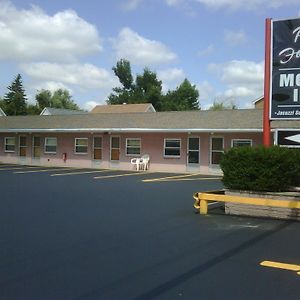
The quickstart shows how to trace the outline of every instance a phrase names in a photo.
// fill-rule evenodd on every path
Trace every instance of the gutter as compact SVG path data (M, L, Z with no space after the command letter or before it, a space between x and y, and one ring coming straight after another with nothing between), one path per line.
M115 132L113 133L120 132L144 132L155 133L159 132L172 133L197 133L201 132L206 133L219 133L224 132L233 133L248 132L259 133L263 132L263 128L247 129L219 129L213 128L203 129L199 128L197 129L193 128L173 129L157 128L159 129L147 128L72 128L68 129L64 128L59 128L55 129L51 128L17 128L11 129L0 129L0 133L43 133L41 132L49 133L62 132L60 133L77 132L105 132L110 133Z

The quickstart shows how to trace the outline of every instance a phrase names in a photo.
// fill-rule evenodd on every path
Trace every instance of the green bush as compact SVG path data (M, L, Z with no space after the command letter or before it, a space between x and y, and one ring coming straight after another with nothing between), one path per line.
M273 192L286 191L291 186L297 185L297 181L299 181L300 167L300 149L291 149L274 146L269 148L261 147L254 148L250 147L242 147L232 148L224 154L220 164L222 170L224 174L223 181L226 188L239 190L260 191L268 191Z

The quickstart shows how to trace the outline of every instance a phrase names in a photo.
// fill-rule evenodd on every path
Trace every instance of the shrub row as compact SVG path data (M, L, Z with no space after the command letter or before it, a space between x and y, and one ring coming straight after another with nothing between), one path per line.
M291 149L274 146L269 148L261 147L240 147L231 149L224 154L220 165L223 172L224 173L223 182L226 188L238 190L261 191L279 192L288 190L290 186L294 186L299 184L300 164L300 149Z

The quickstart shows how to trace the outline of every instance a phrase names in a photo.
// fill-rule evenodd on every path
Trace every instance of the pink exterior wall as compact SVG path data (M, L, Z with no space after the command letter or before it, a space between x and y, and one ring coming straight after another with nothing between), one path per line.
M81 167L88 168L112 168L128 170L133 169L130 163L131 158L136 157L126 155L126 138L136 138L141 139L141 155L146 154L150 154L150 171L188 172L199 172L208 173L213 170L210 164L210 151L211 137L223 137L225 150L231 148L231 139L251 139L254 146L262 144L262 133L217 133L213 134L207 133L195 133L191 134L183 133L118 133L114 134L94 133L85 133L27 134L21 134L27 137L27 142L26 157L19 157L19 138L20 134L2 134L0 136L0 161L7 163L14 163L50 166ZM188 137L200 137L200 165L187 166L187 145ZM173 138L181 140L181 153L179 158L170 158L164 157L164 138ZM120 137L120 160L117 162L110 161L110 141L112 136L116 136ZM102 137L102 160L98 161L93 160L93 136ZM57 137L57 154L48 154L44 153L44 143L45 137ZM88 138L88 154L75 154L75 138ZM41 136L41 155L40 159L36 159L32 158L32 142L33 136ZM14 153L6 153L4 150L4 137L11 137L16 136L16 148ZM67 161L63 162L63 153L67 153Z

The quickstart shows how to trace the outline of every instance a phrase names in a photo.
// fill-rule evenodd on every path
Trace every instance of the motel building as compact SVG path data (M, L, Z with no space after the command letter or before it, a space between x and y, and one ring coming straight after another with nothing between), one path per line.
M232 147L263 145L263 111L259 109L247 109L216 111L191 111L169 112L156 112L151 104L135 105L124 105L98 106L89 113L76 114L68 112L52 114L48 109L47 114L36 116L0 116L0 162L5 163L50 166L132 170L135 168L131 163L131 158L140 157L146 154L150 156L149 171L182 172L197 172L205 174L220 172L219 164L222 153ZM273 133L278 129L300 129L300 121L273 121L270 126Z

